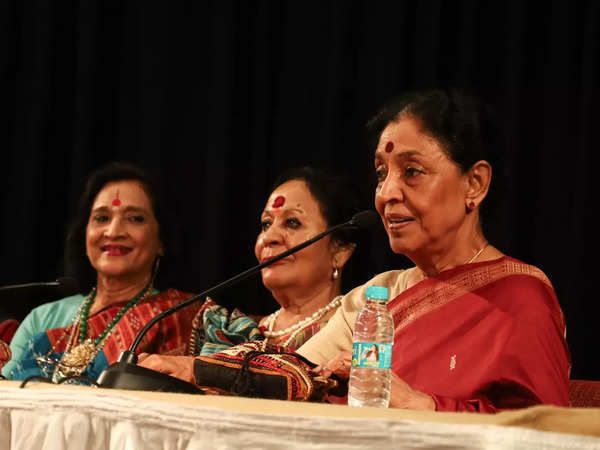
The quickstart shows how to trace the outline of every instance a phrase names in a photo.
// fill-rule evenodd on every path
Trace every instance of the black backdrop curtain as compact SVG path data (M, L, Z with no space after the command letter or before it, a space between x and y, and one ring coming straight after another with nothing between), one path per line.
M600 42L600 3L595 1L501 2L459 1L152 1L34 1L6 0L0 3L0 136L1 160L0 285L56 278L64 273L61 260L66 227L88 173L101 164L116 159L139 163L162 174L183 232L180 255L166 260L170 286L197 292L254 264L253 249L260 214L273 179L285 168L307 163L352 175L362 190L364 209L372 206L372 152L360 138L364 122L386 98L405 89L454 85L472 88L495 106L504 135L505 188L500 209L489 226L489 237L503 252L542 268L552 280L566 315L575 377L600 378L597 345L600 341L592 261L595 158L598 122ZM277 305L255 278L222 295L221 302L255 313L269 313ZM380 229L359 262L359 282L384 269L406 267L409 262L391 253ZM0 310L21 318L30 306L4 303Z

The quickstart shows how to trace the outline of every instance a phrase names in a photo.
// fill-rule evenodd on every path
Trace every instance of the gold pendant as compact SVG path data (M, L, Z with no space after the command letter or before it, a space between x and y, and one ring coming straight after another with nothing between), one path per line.
M61 378L80 375L97 354L97 347L91 339L88 339L73 348L69 353L65 353L58 364L57 370L60 374L54 374Z

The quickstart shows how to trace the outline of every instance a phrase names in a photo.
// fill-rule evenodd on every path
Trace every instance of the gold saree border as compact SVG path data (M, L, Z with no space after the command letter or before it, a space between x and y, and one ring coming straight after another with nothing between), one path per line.
M543 272L537 267L504 257L500 261L464 271L444 281L433 279L424 280L398 296L388 304L394 319L395 327L394 336L411 323L425 315L449 303L466 294L511 275L527 275L535 278L552 288L552 284ZM400 297L404 297L400 301L394 301Z

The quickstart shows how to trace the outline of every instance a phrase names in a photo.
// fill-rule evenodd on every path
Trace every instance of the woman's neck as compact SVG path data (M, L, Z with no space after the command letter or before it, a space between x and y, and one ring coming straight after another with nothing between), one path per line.
M311 315L321 308L330 303L332 299L340 294L340 283L336 279L336 282L329 282L325 285L321 285L306 292L299 292L298 290L284 289L277 291L272 291L273 296L281 306L281 311L278 315L274 330L283 329Z
M100 311L113 304L124 302L131 300L148 285L151 279L150 275L132 280L130 279L126 280L118 278L106 277L99 274L97 278L97 293L90 311L90 315Z
M478 225L474 229L466 230L460 230L453 235L446 238L444 243L440 243L438 246L434 245L412 255L407 255L421 271L425 277L431 277L436 276L441 272L471 262L482 261L488 255L484 254L491 248Z

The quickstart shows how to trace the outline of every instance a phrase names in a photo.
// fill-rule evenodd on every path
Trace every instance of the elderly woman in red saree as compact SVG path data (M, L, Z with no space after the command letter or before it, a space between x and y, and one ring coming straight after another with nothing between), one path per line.
M491 412L543 403L565 406L569 404L568 381L570 366L563 315L551 283L541 270L504 254L487 240L482 229L480 213L492 181L492 166L487 152L493 143L485 108L467 95L454 91L426 91L409 94L395 100L382 109L369 124L377 140L374 158L377 181L375 205L387 232L390 246L395 253L406 255L416 266L406 270L395 270L380 274L345 296L339 309L325 328L296 352L321 365L316 371L328 377L331 372L347 377L351 363L352 331L357 314L363 304L366 285L387 286L390 292L389 307L393 314L395 326L392 367L393 376L390 406L412 409Z

